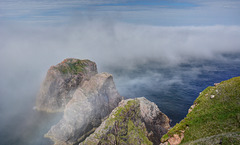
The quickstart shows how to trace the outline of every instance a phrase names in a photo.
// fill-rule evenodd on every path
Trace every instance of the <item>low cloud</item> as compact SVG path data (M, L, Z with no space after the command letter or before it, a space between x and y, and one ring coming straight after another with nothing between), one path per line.
M90 59L96 62L100 70L103 71L109 67L122 67L131 69L134 66L151 61L157 62L168 65L174 65L186 62L192 59L222 59L222 54L229 53L239 53L240 42L238 38L240 38L240 26L220 26L198 27L162 27L142 25L137 25L121 23L98 21L91 21L78 22L72 25L61 26L57 27L28 27L20 26L18 27L6 25L2 27L0 35L0 54L2 73L9 77L15 76L19 71L36 72L45 73L49 66L57 63L68 57L73 57L83 59Z

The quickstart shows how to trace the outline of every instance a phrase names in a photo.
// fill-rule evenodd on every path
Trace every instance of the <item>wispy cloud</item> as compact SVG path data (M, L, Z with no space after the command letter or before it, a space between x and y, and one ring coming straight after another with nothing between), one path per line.
M111 65L129 65L137 63L143 63L147 60L152 60L167 63L177 63L194 58L203 58L208 59L220 57L222 53L235 52L239 52L240 43L238 39L240 36L240 28L237 26L215 26L193 27L169 27L147 26L130 24L116 23L111 21L89 20L83 20L71 25L55 27L39 27L19 26L19 28L7 26L2 26L0 37L1 40L0 45L0 52L1 59L6 60L13 58L8 61L9 63L21 63L18 65L32 63L36 60L41 60L43 55L45 59L41 63L37 61L38 65L47 64L55 64L63 59L67 57L88 58L94 60L100 64ZM1 61L0 64L4 66L5 61ZM34 60L28 62L29 57Z
M96 18L97 17L103 17L110 16L110 18L118 16L116 19L127 22L149 24L172 25L212 25L216 24L239 25L240 23L240 19L238 16L240 9L240 2L233 0L228 1L226 0L215 1L217 0L205 1L192 1L186 0L181 2L176 0L172 1L163 1L159 0L155 1L151 0L149 1L143 0L139 1L131 0L112 0L114 1L106 0L66 0L60 1L46 0L40 1L30 0L24 1L10 0L12 1L2 0L0 3L0 9L1 13L0 17L0 21L25 21L38 22L42 21L44 23L52 20L57 22L68 22L70 17L74 17L80 19L84 16ZM78 15L78 17L74 16Z

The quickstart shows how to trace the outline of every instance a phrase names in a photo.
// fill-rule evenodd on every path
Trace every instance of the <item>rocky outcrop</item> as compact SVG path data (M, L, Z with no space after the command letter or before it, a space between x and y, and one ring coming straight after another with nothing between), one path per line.
M120 102L118 107L114 109L106 120L96 129L94 133L89 136L84 142L80 143L80 145L99 144L120 144L124 145L147 144L159 144L161 136L166 133L170 126L169 123L169 118L163 113L158 109L157 105L143 97L141 98L124 100Z
M78 86L79 88L84 81L85 80L89 80L91 76L96 75L97 73L97 68L95 63L89 60L82 60L70 58L66 59L60 63L55 66L50 67L48 71L45 79L41 86L41 88L37 97L36 102L36 109L44 111L51 112L63 111L67 103L71 100L72 96Z
M117 91L114 84L112 75L105 73L100 73L102 74L97 74L91 77L90 80L85 80L80 87L78 87L74 94L72 99L68 103L65 108L63 117L57 124L53 126L45 136L53 140L57 144L74 144L80 141L85 138L85 136L95 130L93 129L101 124L101 120L105 117L110 114L110 113L118 104L122 99L122 98Z

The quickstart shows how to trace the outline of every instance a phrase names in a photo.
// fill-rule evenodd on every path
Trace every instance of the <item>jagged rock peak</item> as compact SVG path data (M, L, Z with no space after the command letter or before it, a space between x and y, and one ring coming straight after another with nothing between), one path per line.
M78 86L79 88L84 81L85 80L89 80L93 75L97 74L97 67L95 63L89 60L82 60L71 58L69 58L54 66L51 66L46 75L45 79L42 84L38 95L36 101L36 109L39 110L43 111L52 112L63 111L65 106L72 97L72 95Z
M170 126L169 123L169 118L163 113L158 109L157 105L143 97L141 98L123 100L120 102L118 107L114 109L106 120L102 122L102 124L96 129L94 133L89 136L87 139L78 145L101 144L107 145L110 144L116 144L127 145L144 144L149 145L153 144L159 145L161 136L166 133Z
M122 99L122 98L117 91L114 83L112 75L107 73L101 73L91 77L89 81L84 81L80 88L79 86L74 94L72 99L68 103L65 108L63 117L57 124L52 127L45 136L49 138L55 142L55 144L61 145L65 144L67 145L74 144L78 142L83 140L87 136L95 130L93 129L97 127L101 124L101 120L107 116L114 108L118 106L118 104Z

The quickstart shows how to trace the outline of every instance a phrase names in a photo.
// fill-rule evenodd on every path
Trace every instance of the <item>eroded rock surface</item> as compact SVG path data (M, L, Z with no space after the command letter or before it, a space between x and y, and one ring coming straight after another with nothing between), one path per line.
M170 126L169 123L169 118L163 113L158 109L157 105L143 97L141 98L124 100L120 102L118 107L114 109L106 120L102 122L102 124L96 129L94 133L89 136L84 142L80 143L80 145L99 144L118 144L124 145L147 144L154 144L158 145L160 143L160 139L162 135L166 133Z
M118 104L122 99L122 98L117 91L111 74L106 73L101 73L91 77L90 80L84 81L80 88L79 86L73 95L73 97L68 103L65 108L63 117L57 124L53 126L45 136L53 140L57 144L73 144L82 140L87 135L93 131L95 127L97 127L101 124L101 120L105 117L110 114L110 113Z
M48 71L45 79L41 86L41 88L37 97L36 102L36 109L44 111L51 112L63 111L67 103L71 100L72 96L72 95L75 91L77 87L81 86L81 85L85 79L86 80L90 79L93 75L97 74L97 68L95 63L89 60L82 60L70 58L66 59L60 63L55 66L50 67Z

